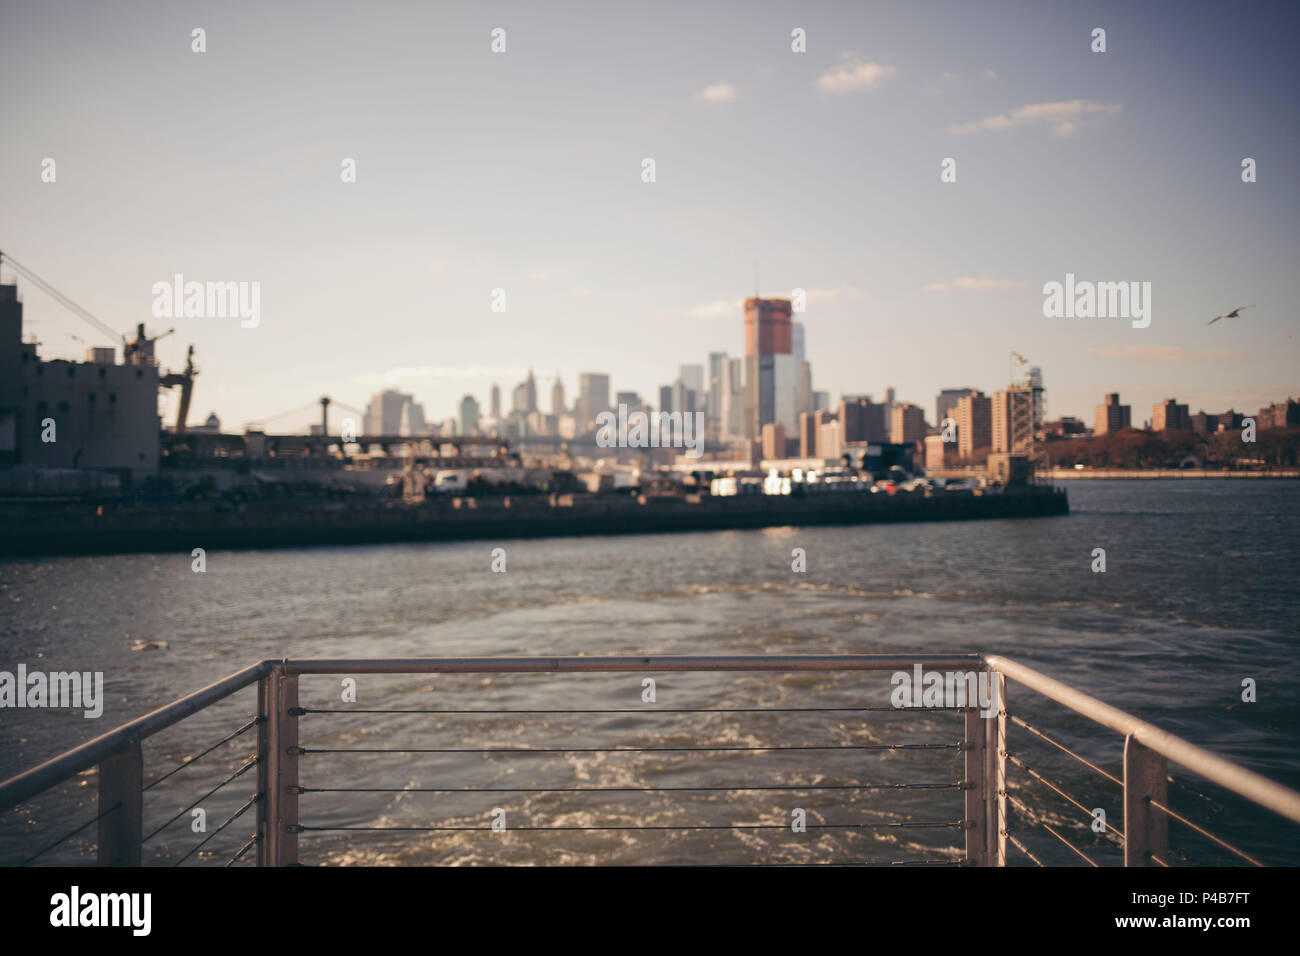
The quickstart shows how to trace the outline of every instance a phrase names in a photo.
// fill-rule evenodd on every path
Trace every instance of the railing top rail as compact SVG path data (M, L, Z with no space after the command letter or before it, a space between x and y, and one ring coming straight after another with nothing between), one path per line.
M1030 668L998 655L985 655L984 660L994 670L1120 734L1134 737L1151 750L1233 792L1296 822L1300 822L1300 793L1235 764L1228 760Z
M289 674L318 674L483 673L576 673L599 672L726 671L768 671L772 672L861 670L872 671L909 669L918 664L932 668L985 669L983 659L977 654L962 655L817 655L581 657L350 659L289 659L274 663Z
M133 740L142 740L219 701L259 679L270 671L273 661L262 661L112 730L0 784L0 811L7 810L83 771L95 766Z

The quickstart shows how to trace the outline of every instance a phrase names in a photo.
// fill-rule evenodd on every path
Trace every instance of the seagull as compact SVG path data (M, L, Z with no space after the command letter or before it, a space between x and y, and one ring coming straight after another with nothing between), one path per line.
M1210 320L1208 324L1213 324L1221 319L1231 317L1237 317L1240 311L1243 309L1253 307L1251 306L1247 306L1243 307L1237 307L1230 311L1219 315Z

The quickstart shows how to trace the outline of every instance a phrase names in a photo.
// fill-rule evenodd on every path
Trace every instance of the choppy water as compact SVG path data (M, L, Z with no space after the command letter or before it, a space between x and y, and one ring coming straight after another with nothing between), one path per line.
M259 659L273 657L788 654L997 652L1016 658L1282 782L1300 788L1296 585L1300 562L1300 483L1283 481L1069 482L1073 514L1051 519L247 552L208 552L206 574L192 573L189 553L0 562L0 669L103 670L109 698L99 721L56 711L0 710L0 777L16 772ZM508 831L310 831L300 840L304 863L683 863L956 860L962 855L957 831L880 825L959 820L961 795L955 790L667 790L676 787L851 787L958 782L957 751L831 751L514 754L314 754L303 757L302 783L312 788L361 787L407 792L303 795L301 820L309 826L487 827L494 807L505 810ZM835 712L652 714L646 710L858 707L888 703L888 674L849 675L658 675L657 703L642 704L640 675L362 677L357 704L340 704L338 677L303 677L303 704L333 709L636 709L632 714L314 714L302 719L302 744L322 749L396 748L877 746L905 742L955 743L961 736L956 715ZM1174 807L1267 862L1298 861L1299 829L1175 769ZM1049 823L1103 863L1120 859L1114 843L1089 831L1080 812L1013 768L1011 830L1047 863L1081 862L1040 826ZM0 859L19 859L92 817L90 775L0 821ZM254 707L248 691L145 743L148 781L232 731ZM1009 710L1119 774L1122 741L1011 684ZM1011 750L1077 799L1121 822L1119 789L1013 726ZM245 736L149 792L146 833L225 778L252 749ZM148 860L176 860L203 837L190 832L187 815L147 843ZM225 861L253 830L251 812L214 838L195 860ZM211 831L248 797L251 773L204 802ZM1175 824L1170 833L1176 862L1232 862ZM78 836L41 860L74 860L89 844ZM547 788L553 792L419 792L417 788ZM720 829L528 830L524 827L716 827ZM810 833L790 833L790 810L806 809ZM493 546L507 548L507 573L490 572ZM1258 681L1258 703L1241 702L1242 678ZM807 551L807 574L791 573L791 549ZM579 787L661 788L653 792L574 792ZM1106 549L1107 572L1091 572L1093 548ZM168 642L166 650L132 651L140 641Z

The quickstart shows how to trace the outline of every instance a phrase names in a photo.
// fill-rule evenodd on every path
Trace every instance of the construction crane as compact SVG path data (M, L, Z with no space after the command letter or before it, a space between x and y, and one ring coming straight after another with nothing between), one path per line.
M180 373L169 372L159 377L159 384L163 387L169 387L180 386L181 390L180 401L175 429L175 434L184 434L193 391L193 379L198 373L198 369L194 366L193 359L194 348L191 344L187 351L187 359L184 371Z
M74 314L110 338L117 338L118 334L107 325L22 264L15 261L12 256L4 253L0 260L24 279L31 282ZM155 343L174 333L175 329L169 329L153 337L147 336L144 323L138 323L135 340L129 340L122 334L124 364L137 366L156 365ZM166 373L160 377L160 385L166 387L181 386L181 400L175 433L184 433L192 395L194 377L198 372L193 363L193 346L188 347L186 369L180 373ZM71 335L76 340L86 343L77 336Z

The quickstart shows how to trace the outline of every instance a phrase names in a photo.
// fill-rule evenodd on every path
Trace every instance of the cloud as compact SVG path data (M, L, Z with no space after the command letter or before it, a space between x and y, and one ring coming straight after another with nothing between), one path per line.
M712 103L725 103L735 101L738 96L738 90L733 84L726 82L722 82L709 85L694 94L696 100Z
M922 291L931 292L947 292L950 288L968 291L981 291L1000 290L1025 287L1028 283L1016 280L1012 280L983 277L963 276L952 279L950 283L933 283L924 287Z
M842 301L859 299L863 297L863 292L852 285L827 289L815 288L806 290L806 300L808 304L821 303L833 303Z
M841 94L866 89L873 89L897 74L896 67L855 59L832 67L822 74L817 81L816 88L822 93Z
M1131 360L1163 364L1173 364L1192 363L1210 360L1240 358L1241 352L1227 349L1193 350L1178 346L1125 346L1109 348L1088 348L1089 353L1095 356L1108 359Z
M531 271L527 274L527 278L538 281L547 281L551 279L555 276L554 270L547 268L539 268Z
M743 315L744 303L742 299L732 299L730 300L720 300L710 303L694 306L687 310L687 317L704 319L730 317Z
M992 69L986 69L983 74L985 79L990 80L997 80L998 74Z
M986 131L997 132L1009 130L1024 126L1043 125L1050 127L1054 136L1067 137L1077 132L1082 121L1087 118L1098 118L1121 111L1122 103L1104 103L1079 99L1060 102L1029 104L1008 112L997 114L974 122L949 125L949 132L956 134Z

